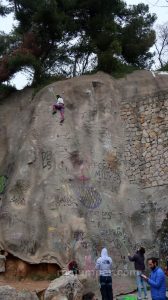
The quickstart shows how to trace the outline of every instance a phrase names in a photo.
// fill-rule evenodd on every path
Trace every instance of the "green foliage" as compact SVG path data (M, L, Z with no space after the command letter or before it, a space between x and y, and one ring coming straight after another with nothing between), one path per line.
M141 4L127 8L126 3L121 0L38 0L8 0L15 14L15 17L18 23L11 36L0 35L0 56L9 55L8 63L9 77L24 67L29 66L34 69L34 80L33 84L42 84L51 73L68 77L77 75L94 70L102 70L109 73L116 72L118 65L127 64L131 66L140 68L149 67L152 62L152 55L149 50L155 40L155 32L151 29L156 17L149 13L149 9L147 5ZM34 37L34 41L27 40L25 43L25 36L31 33ZM26 55L26 52L18 51L18 55L13 55L14 49L29 50ZM4 74L8 74L5 69Z
M45 278L50 281L51 281L59 277L58 275L54 274L47 274L49 275Z
M163 67L159 69L159 71L163 71L168 72L168 63L166 63Z
M6 98L15 91L16 91L16 88L12 86L8 85L7 85L0 83L0 101L1 101Z
M0 16L4 17L5 16L11 12L13 10L9 7L7 7L3 5L2 4L0 1Z
M98 69L111 74L112 70L116 71L117 64L117 60L118 59L114 58L112 51L108 50L107 51L101 52L98 57L99 59L99 64Z
M11 56L8 61L8 68L11 70L15 70L15 72L19 72L17 71L21 70L22 66L33 66L34 68L38 68L39 66L39 64L38 60L36 60L34 56L28 53L26 54L17 53L19 54L14 55L16 56Z
M155 32L151 28L157 16L149 14L149 9L147 5L143 4L139 4L136 6L134 5L132 9L127 10L126 18L125 19L126 24L122 31L122 54L125 60L132 65L144 68L150 66L150 61L153 55L149 51L150 47L154 44L155 40Z
M11 34L5 34L4 32L0 32L0 53L1 55L10 54L12 50L17 49L17 46L18 48L20 41L21 43L21 38L18 37L20 36L13 34L15 33Z
M138 70L140 69L134 66L118 62L117 62L116 66L116 70L112 71L111 74L111 75L116 78L120 78L126 76L128 74L133 72L134 71Z
M40 281L47 280L51 281L59 277L58 274L40 274L32 273L30 276L30 278L34 281Z
M46 275L36 274L37 273L32 273L30 276L31 280L36 281L41 281L46 280Z

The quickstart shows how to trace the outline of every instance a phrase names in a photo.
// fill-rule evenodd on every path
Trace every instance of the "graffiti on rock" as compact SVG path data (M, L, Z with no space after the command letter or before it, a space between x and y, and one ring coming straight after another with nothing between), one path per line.
M12 251L18 251L18 248L21 253L22 253L34 255L39 247L39 245L38 241L29 239L30 240L22 239L21 240L17 240L17 243L15 244L11 242L9 242L9 246Z
M52 167L52 152L50 151L42 151L41 153L42 161L42 165L43 169L47 168L49 171Z
M24 182L23 182L20 180L18 180L15 185L14 185L10 191L11 196L10 197L10 202L11 202L16 205L25 205L24 190Z

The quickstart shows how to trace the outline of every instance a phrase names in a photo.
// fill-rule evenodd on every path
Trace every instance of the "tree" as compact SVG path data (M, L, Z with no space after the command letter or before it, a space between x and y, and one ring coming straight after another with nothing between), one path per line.
M1 48L0 71L0 80L4 81L11 77L15 72L25 67L30 66L34 71L34 83L41 82L55 73L67 76L75 76L93 69L102 70L110 73L118 69L119 64L125 63L131 65L141 67L149 66L148 61L153 55L148 51L155 39L155 33L151 28L155 19L154 15L149 14L148 7L143 4L127 8L126 3L121 0L38 0L8 0L8 1L18 23L11 35L7 37L0 36L1 40L8 39Z
M76 28L78 32L84 32L84 38L88 40L88 44L91 52L96 54L98 63L97 69L111 73L110 72L118 68L118 62L124 61L134 66L143 67L149 66L148 60L152 58L153 54L149 50L154 43L155 39L155 33L152 29L152 26L157 16L149 14L149 8L147 5L141 4L127 8L126 4L122 1L96 0L82 0L80 1L76 1L73 13L75 18Z
M2 3L2 1L0 1L0 16L3 17L4 17L12 11L13 10L9 7L4 6Z
M158 25L157 36L157 41L155 42L155 46L158 60L160 64L159 68L164 68L164 66L168 64L168 60L167 56L168 52L168 26L166 25L160 25L159 27Z
M12 52L11 52L10 56L6 57L0 62L4 69L8 69L8 75L11 76L15 71L24 66L32 66L34 70L34 82L39 82L48 75L47 72L50 67L55 60L59 60L59 56L62 55L63 48L60 48L59 45L64 37L63 15L61 13L58 8L56 0L45 1L47 0L38 1L30 0L9 0L9 1L15 13L15 17L19 23L15 30L13 34L16 35L21 42L18 48ZM4 80L4 78L0 77Z
M151 28L156 19L156 16L149 13L149 9L148 5L142 4L138 4L137 6L133 5L132 8L128 9L124 21L125 21L125 25L122 32L122 54L125 60L129 63L138 67L142 68L151 67L151 59L153 54L149 51L155 41L155 31Z
M120 43L118 37L119 37L120 27L116 20L118 18L122 15L122 12L127 5L122 1L114 0L113 1L107 0L83 0L81 1L77 1L77 4L75 18L77 26L77 30L85 33L83 37L87 38L89 48L92 53L96 54L98 63L97 68L98 70L102 70L107 72L111 72L115 65L115 60L114 56L120 54Z

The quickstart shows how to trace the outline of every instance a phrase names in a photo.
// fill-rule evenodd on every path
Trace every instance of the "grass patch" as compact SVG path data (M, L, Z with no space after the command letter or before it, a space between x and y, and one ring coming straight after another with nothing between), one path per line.
M138 67L132 66L125 64L122 63L118 61L116 61L116 65L112 71L111 72L107 72L101 69L100 69L97 67L94 69L90 71L85 72L83 75L93 75L100 71L101 73L101 71L106 73L107 74L108 74L117 79L121 78L135 71L140 70Z
M118 69L116 71L112 71L111 74L114 78L118 79L124 77L129 74L135 71L140 70L139 68L131 66L124 64L119 64Z
M35 281L42 281L47 280L51 281L61 276L58 276L58 274L40 274L33 273L28 277L32 280Z

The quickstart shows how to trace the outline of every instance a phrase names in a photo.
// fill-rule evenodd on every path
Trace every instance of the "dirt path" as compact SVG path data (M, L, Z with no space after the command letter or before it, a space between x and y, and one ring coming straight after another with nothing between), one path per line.
M34 281L27 279L19 281L9 280L0 278L0 286L9 285L12 287L13 287L18 291L25 289L31 291L39 292L44 290L49 286L50 282L51 281Z
M17 290L19 291L24 289L37 292L41 291L47 288L49 285L51 281L47 280L33 280L29 278L23 279L19 281L20 280L9 279L0 276L0 286L7 285L9 285L13 287ZM119 278L115 276L113 278L113 284L114 294L120 294L125 293L128 289L128 292L133 291L135 290L135 286L134 282L130 281L130 278L124 277L126 278ZM98 279L94 279L90 281L90 286L88 281L88 283L87 288L95 292L99 291Z

